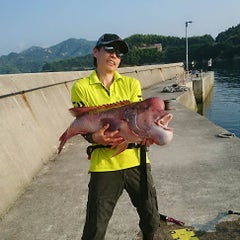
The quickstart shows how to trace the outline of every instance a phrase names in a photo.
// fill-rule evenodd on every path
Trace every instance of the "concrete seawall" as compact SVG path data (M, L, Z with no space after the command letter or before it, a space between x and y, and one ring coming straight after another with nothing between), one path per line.
M214 85L214 72L208 72L207 76L205 73L201 73L198 75L193 77L192 79L193 89L195 97L197 103L201 103L204 102L207 97L212 89Z
M151 161L153 177L158 198L159 213L172 217L185 222L185 226L169 225L162 222L157 232L156 239L173 239L169 232L178 228L186 228L193 227L197 237L201 240L208 239L208 234L215 239L240 239L239 228L239 215L228 214L228 210L239 211L240 174L240 164L239 160L240 150L240 139L236 137L224 138L218 136L221 132L228 132L207 119L179 103L179 98L192 96L193 91L166 93L161 92L165 86L171 86L176 80L172 79L143 89L143 97L159 96L165 99L175 99L170 104L170 111L174 116L170 124L174 131L174 138L170 144L163 146L152 145L148 153ZM48 239L55 240L80 239L85 221L89 176L88 171L89 163L87 159L86 148L89 144L80 136L76 136L69 141L60 155L54 155L53 161L46 164L9 211L0 221L0 233L1 239L31 240L35 239L42 240ZM124 191L118 202L108 226L106 240L141 239L138 224L139 219L136 210L132 205L127 192ZM212 231L206 235L204 231ZM229 223L222 225L225 220Z
M29 184L39 171L51 158L55 157L58 144L58 139L60 135L73 118L66 110L71 107L70 98L70 90L72 85L75 80L87 76L92 71L82 71L80 72L37 73L35 74L20 74L0 75L0 127L1 125L0 146L0 197L0 215L4 214ZM182 74L184 71L182 63L145 66L138 67L120 68L119 73L135 77L140 80L143 88L147 88L163 81L175 78L177 74Z

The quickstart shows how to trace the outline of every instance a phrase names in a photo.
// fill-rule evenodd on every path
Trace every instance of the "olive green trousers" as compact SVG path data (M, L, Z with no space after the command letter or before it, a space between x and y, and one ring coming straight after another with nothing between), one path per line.
M146 170L147 172L147 187L143 188L141 178L142 177L141 170L141 166L131 168L117 171L107 172L92 172L90 177L88 198L86 219L82 237L82 240L103 240L105 236L108 224L116 204L124 189L127 191L132 203L136 209L139 216L139 226L142 232L144 240L149 240L153 239L154 233L157 229L159 227L160 221L157 202L156 191L153 182L150 164L147 164ZM143 195L143 190L149 192L144 194ZM129 240L135 236L129 236Z

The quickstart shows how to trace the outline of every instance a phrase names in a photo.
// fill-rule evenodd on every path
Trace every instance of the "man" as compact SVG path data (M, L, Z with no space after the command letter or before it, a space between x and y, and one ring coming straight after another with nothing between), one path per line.
M91 155L89 171L91 175L90 177L86 220L82 237L83 240L96 240L104 239L107 227L115 206L124 189L127 191L133 204L136 208L140 218L139 225L142 232L144 240L148 240L153 239L154 233L157 229L159 225L159 217L156 193L151 174L151 169L149 159L143 153L143 147L139 149L139 145L132 144L123 152L116 156L112 157L113 151L109 146L115 146L123 141L122 137L118 137L118 131L108 133L109 123L96 133L84 135L85 139L93 144ZM79 80L75 82L72 88L72 102L75 107L90 106L97 106L127 100L133 102L142 101L142 96L141 87L139 81L131 77L120 75L117 71L121 61L121 57L128 52L128 45L117 34L104 34L98 40L93 50L94 62L96 69L87 77ZM144 144L148 146L152 143L147 140ZM146 177L145 185L142 179ZM140 157L144 163L140 164ZM146 174L142 174L144 170Z

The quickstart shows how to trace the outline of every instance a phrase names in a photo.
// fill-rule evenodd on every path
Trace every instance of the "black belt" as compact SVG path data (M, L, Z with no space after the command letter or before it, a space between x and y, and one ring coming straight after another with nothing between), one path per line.
M146 153L147 149L145 145L141 145L140 148L140 163L141 171L140 182L142 199L143 201L148 199L148 188L147 177L146 160Z

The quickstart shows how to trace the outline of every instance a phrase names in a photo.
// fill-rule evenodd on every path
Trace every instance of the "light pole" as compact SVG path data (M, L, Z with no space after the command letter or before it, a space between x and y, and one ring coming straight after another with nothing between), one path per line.
M188 66L188 34L187 30L189 22L190 23L192 23L192 21L186 21L185 24L185 30L186 44L186 71L190 70L189 69Z

